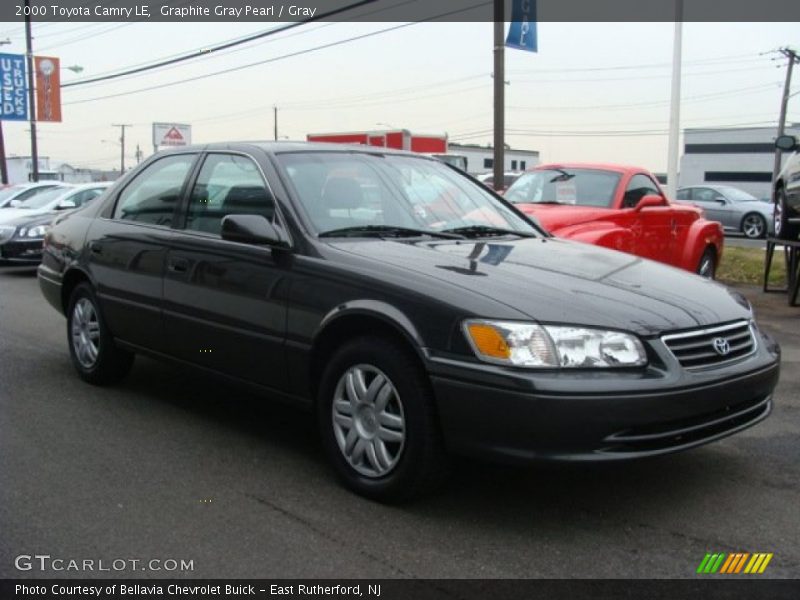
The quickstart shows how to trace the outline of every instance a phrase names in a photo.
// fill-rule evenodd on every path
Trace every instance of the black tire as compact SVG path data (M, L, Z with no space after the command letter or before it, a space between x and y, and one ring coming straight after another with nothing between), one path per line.
M798 236L798 229L797 225L789 223L787 217L787 202L784 187L779 187L775 195L774 216L774 229L776 238L786 240L796 240Z
M85 282L76 286L70 297L67 313L67 329L68 345L73 365L82 379L94 385L107 385L118 382L125 377L131 368L135 355L116 346L112 335L105 323L95 294L91 285ZM95 336L93 347L97 350L94 359L80 350L81 344L80 335ZM89 335L89 327L81 327L83 320L82 316L90 306L95 318L91 322L96 324L96 334ZM75 311L80 302L81 311Z
M715 279L717 264L717 257L715 249L709 245L704 251L699 261L696 269L696 273L701 276L710 279Z
M740 226L740 231L749 239L757 239L764 238L767 232L768 226L766 219L761 214L753 212L745 215L742 219Z
M437 416L432 390L427 376L410 350L395 342L381 337L365 336L348 341L335 351L322 376L316 407L317 419L326 455L344 484L356 493L374 500L390 503L402 502L430 492L446 479L448 464ZM335 425L334 403L340 383L344 385L346 374L360 368L373 369L372 374L384 376L397 395L391 395L399 406L393 409L404 421L403 430L404 440L396 445L396 463L384 474L364 474L356 469L371 469L369 452L360 453L364 464L353 466L340 447L340 440L345 444L341 426ZM374 437L380 437L378 430L382 429L380 415L373 414ZM356 444L370 442L356 436ZM347 403L347 410L352 411L353 403ZM357 429L353 417L351 429ZM377 455L372 447L372 460ZM341 438L337 438L338 427Z

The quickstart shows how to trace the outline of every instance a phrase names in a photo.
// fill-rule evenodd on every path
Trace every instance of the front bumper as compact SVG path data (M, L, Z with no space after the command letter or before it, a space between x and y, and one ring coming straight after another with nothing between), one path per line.
M446 444L453 453L510 461L522 461L539 459L581 461L630 459L679 451L715 441L754 425L767 417L772 409L772 394L779 377L779 349L773 341L759 332L760 342L757 352L739 362L703 372L689 372L675 363L637 373L532 373L528 371L501 369L429 357L429 367Z
M36 265L41 262L43 253L43 239L25 240L12 239L0 245L0 264L11 265Z

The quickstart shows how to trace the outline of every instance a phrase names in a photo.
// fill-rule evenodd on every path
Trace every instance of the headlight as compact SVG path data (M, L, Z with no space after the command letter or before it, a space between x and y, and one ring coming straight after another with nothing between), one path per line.
M23 229L19 235L30 238L43 238L50 229L50 225L40 225L31 228L27 230L25 234Z
M646 352L640 340L636 337L627 333L565 325L538 325L529 323L479 320L466 320L464 324L464 333L479 359L489 362L513 366L543 368L605 368L642 366L647 364Z

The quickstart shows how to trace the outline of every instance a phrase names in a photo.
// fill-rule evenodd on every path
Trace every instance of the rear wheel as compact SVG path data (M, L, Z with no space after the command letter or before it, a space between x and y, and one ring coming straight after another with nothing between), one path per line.
M798 230L797 226L788 222L787 203L785 189L782 187L776 190L774 210L774 227L775 237L779 239L794 240L798 237Z
M104 385L114 383L122 379L130 370L135 356L131 353L120 349L114 344L113 338L104 321L94 292L89 283L81 283L75 287L71 295L68 307L67 329L70 355L74 366L81 378L90 383L97 385Z
M757 213L749 213L742 219L741 228L742 233L749 239L758 239L765 236L767 229L767 223L765 218L761 215Z
M705 250L698 263L697 269L696 271L698 275L710 279L714 279L715 277L717 265L716 252L713 247L709 246Z
M447 462L434 405L434 398L426 375L413 354L401 345L388 339L370 336L356 339L346 343L335 352L323 374L317 405L317 418L326 454L343 482L357 493L376 500L388 502L404 501L429 491L445 479Z

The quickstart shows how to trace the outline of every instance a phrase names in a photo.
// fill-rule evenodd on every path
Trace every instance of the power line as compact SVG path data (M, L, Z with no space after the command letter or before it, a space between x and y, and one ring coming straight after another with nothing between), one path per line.
M443 13L418 21L406 23L376 31L317 46L275 57L196 76L152 86L101 96L62 103L66 105L72 105L130 95L170 87L184 83L196 81L223 74L228 74L249 68L279 61L285 59L307 54L321 50L368 38L385 33L417 25L425 22L439 19L463 12L469 11L489 3L490 2L480 2L468 7ZM363 0L368 3L376 0Z
M85 79L62 84L61 88L68 88L117 78L147 71L182 62L196 58L201 55L213 53L266 37L301 26L305 24L334 16L377 1L378 0L360 0L354 3L300 21L247 36L243 38L225 43L200 51L200 55L196 52L160 61L152 64L102 76Z

